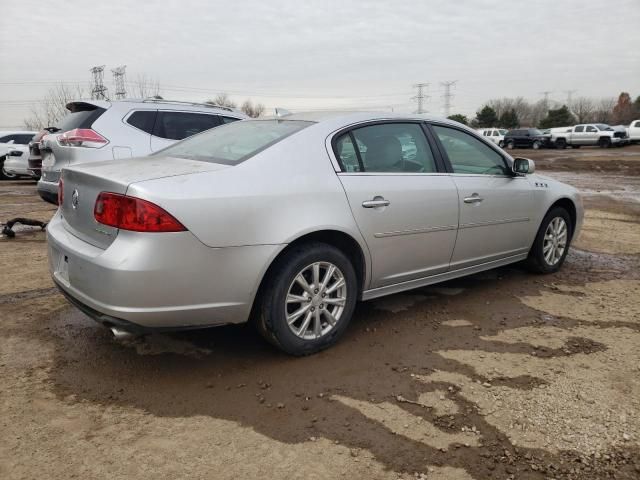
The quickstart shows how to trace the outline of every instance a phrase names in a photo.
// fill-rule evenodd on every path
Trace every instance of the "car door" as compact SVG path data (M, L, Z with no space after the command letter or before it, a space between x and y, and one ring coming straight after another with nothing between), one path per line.
M451 261L451 271L521 254L527 251L532 239L532 231L536 229L532 224L533 189L525 176L513 176L508 162L500 152L472 134L457 128L433 123L431 128L451 172L451 176L458 190L459 200L459 226L455 247Z
M455 242L458 220L458 196L454 182L444 169L441 158L436 155L428 142L423 125L419 122L386 122L361 126L337 135L333 142L333 150L343 170L338 174L347 196L353 215L369 249L372 264L370 288L376 288L413 280L447 271Z
M160 110L157 115L151 140L151 150L154 152L171 145L177 141L215 127L220 125L221 121L218 115L195 112L173 111L164 111Z
M585 126L583 125L579 125L574 127L571 137L571 143L574 145L585 145Z
M599 134L599 130L595 126L591 125L587 125L585 128L584 140L583 145L596 145L598 141Z

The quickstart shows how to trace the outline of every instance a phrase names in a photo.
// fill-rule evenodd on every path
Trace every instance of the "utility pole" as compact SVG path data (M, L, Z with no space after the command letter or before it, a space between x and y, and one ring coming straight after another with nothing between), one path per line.
M445 91L443 96L444 100L444 117L450 117L451 101L452 97L453 99L453 94L451 94L451 87L457 83L457 79L456 81L445 81L440 84L444 87Z
M550 93L554 93L551 91L542 91L544 92L540 92L543 96L544 94L544 102L546 107L548 108L549 102L549 97Z
M424 93L424 89L428 88L429 83L418 83L413 85L413 87L418 89L417 95L411 98L416 101L417 99L418 107L415 113L421 114L425 112L424 107L424 103L429 97Z
M567 90L563 92L567 94L567 106L569 109L570 111L571 107L573 92L574 94L577 90L573 89L575 90Z
M125 74L126 64L112 69L113 78L115 86L115 90L114 94L116 99L123 99L126 97L125 78Z
M90 71L93 76L93 84L91 92L92 99L108 99L107 94L107 87L104 86L104 65L102 66L96 66L91 68Z

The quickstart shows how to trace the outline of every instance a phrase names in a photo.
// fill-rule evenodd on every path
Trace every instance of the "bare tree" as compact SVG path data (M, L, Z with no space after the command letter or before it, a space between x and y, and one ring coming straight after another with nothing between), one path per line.
M59 84L49 90L43 100L31 109L31 115L23 120L25 127L30 130L38 130L44 127L52 126L56 124L69 112L65 106L69 103L86 97L86 90L79 84L75 85Z
M241 105L241 109L244 113L253 118L259 117L263 114L265 109L264 105L259 103L253 104L253 102L248 99Z
M590 122L593 118L596 107L595 102L591 99L587 97L579 97L572 100L571 105L571 111L576 118L578 123L583 123Z
M160 85L158 80L147 76L146 74L139 74L133 82L127 82L127 96L130 98L139 98L143 99L148 98L162 99Z
M608 123L612 121L613 113L613 109L617 102L616 98L610 97L608 98L602 98L596 103L596 107L593 116L593 121L601 123Z
M204 103L215 105L232 108L236 108L237 104L233 101L231 99L227 93L220 93L212 99L206 100Z

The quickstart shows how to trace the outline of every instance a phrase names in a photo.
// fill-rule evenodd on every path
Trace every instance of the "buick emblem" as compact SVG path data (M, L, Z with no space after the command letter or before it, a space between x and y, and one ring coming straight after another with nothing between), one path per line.
M79 194L77 189L74 189L73 193L72 194L71 201L72 207L73 209L77 209L79 200Z

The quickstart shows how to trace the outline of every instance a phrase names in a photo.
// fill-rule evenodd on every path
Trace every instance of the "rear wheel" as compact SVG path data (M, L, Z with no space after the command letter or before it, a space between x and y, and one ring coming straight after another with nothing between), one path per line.
M293 248L277 261L266 280L266 287L263 291L257 319L259 329L265 338L279 348L289 354L299 356L312 354L329 347L334 344L346 329L350 321L355 307L358 288L356 274L350 261L339 249L327 244L314 242Z
M610 138L606 137L602 137L601 139L600 137L598 144L600 148L608 148L611 146L611 142Z
M532 145L532 147L535 151L536 150L540 149L541 145L539 141L534 141Z
M580 145L575 145L571 148L578 149L582 146Z
M502 148L504 147L504 141L500 140L502 141L499 141L498 146Z
M510 150L514 148L515 146L514 142L512 141L508 141L506 144L506 148Z
M12 180L18 178L18 175L13 174L6 171L4 167L4 163L6 158L6 156L4 157L0 157L0 180Z
M569 247L573 229L570 216L564 208L560 207L556 207L549 211L542 222L533 245L529 253L527 264L529 269L537 273L552 273L558 271L561 267L565 260Z

